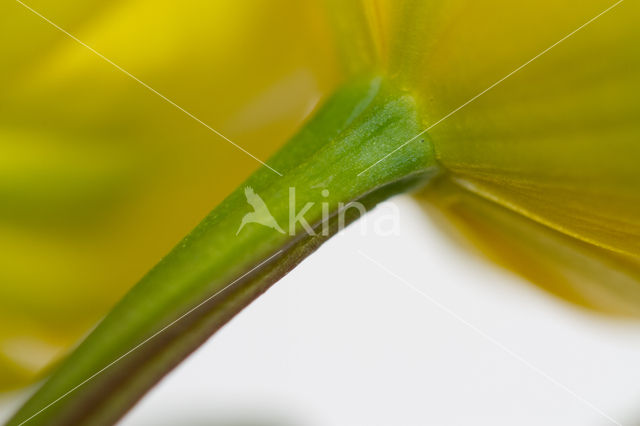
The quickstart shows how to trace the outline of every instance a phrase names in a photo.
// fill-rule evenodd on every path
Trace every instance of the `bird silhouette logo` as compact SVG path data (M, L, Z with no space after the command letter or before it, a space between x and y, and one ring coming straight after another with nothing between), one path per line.
M243 190L248 204L252 206L254 211L245 214L235 235L238 235L245 225L251 223L256 223L273 229L284 234L285 232L279 225L272 215L263 199L257 194L255 192L252 187L248 186Z

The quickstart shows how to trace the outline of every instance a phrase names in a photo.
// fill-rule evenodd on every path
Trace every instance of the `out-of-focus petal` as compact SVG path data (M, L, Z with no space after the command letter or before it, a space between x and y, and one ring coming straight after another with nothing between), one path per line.
M640 263L637 259L589 244L545 226L466 190L445 178L434 183L428 192L423 193L421 199L427 212L452 233L461 236L492 261L520 275L550 292L571 302L593 310L620 316L640 317Z
M62 348L75 340L103 315L110 306L240 182L260 164L16 2L3 2L0 6L0 112L0 345L0 390L40 369L34 364L16 376L7 345L18 336ZM263 0L244 2L225 0L212 2L155 0L54 2L33 0L24 2L263 161L294 132L322 96L331 91L345 78L331 36L332 29L323 1Z

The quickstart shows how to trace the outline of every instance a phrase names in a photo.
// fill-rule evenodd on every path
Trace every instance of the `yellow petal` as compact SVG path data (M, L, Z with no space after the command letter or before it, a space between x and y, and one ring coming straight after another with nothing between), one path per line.
M470 190L556 229L596 245L627 254L640 255L640 99L640 57L637 53L640 42L640 5L636 2L622 2L437 125L430 132L440 163ZM414 2L401 22L409 29L398 29L400 43L392 53L392 69L406 70L405 81L425 97L428 116L424 127L435 123L613 5L613 1L592 0L563 2L490 0L482 1Z
M461 236L468 241L490 260L520 275L550 292L571 302L600 312L622 316L640 316L640 260L620 254L583 242L547 227L474 194L444 178L435 183L422 197L426 211L454 234Z

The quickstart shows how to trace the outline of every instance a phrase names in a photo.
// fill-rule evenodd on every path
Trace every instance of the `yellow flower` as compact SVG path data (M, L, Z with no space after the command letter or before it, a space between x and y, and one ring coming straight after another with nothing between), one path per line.
M640 42L640 30L636 23L640 10L637 2L588 1L574 2L515 2L493 0L488 2L419 2L423 10L416 5L399 21L407 31L391 61L396 70L412 70L405 80L427 98L428 123L445 116L502 78L510 76L428 132L452 185L435 203L492 257L545 288L583 305L612 313L637 315L640 311L640 100L640 56L633 51ZM419 45L428 39L434 44L426 55L415 48L403 52L402 47Z
M638 2L585 1L430 0L296 1L276 0L196 2L142 1L45 2L32 5L42 17L18 2L0 4L2 40L0 161L0 389L29 380L89 328L134 283L255 168L259 163L162 98L161 94L263 160L295 132L316 104L352 76L378 71L414 95L442 171L441 176L421 193L431 212L442 213L496 262L519 272L548 290L585 306L618 314L637 314L640 309L640 167L640 58L634 50L640 43ZM53 26L57 25L100 53L104 59ZM22 355L29 344L44 356L35 359Z
M583 306L614 314L637 316L640 312L640 104L640 57L633 48L640 44L640 28L636 24L640 11L637 2L599 1L528 1L410 0L402 2L368 1L360 13L372 33L367 56L353 54L368 66L380 66L414 93L424 103L426 134L434 145L444 175L420 194L428 212L448 221L493 260L558 295ZM362 53L360 45L346 45Z

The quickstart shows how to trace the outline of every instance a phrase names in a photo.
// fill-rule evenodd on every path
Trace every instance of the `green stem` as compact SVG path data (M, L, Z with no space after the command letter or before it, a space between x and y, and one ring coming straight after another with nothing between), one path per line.
M343 208L356 201L368 209L392 195L406 191L427 181L437 170L431 144L422 140L410 143L364 173L358 174L422 130L418 108L413 97L378 77L357 80L342 87L315 115L268 163L284 176L262 167L216 208L124 297L10 421L9 425L113 424L168 372L236 314L312 252L343 225L357 219L360 213L356 208ZM243 217L253 210L246 201L251 195L248 186L260 197L279 226L248 223L238 232ZM291 218L302 211L309 226ZM291 214L290 196L295 191L294 215ZM257 219L270 219L264 212Z

